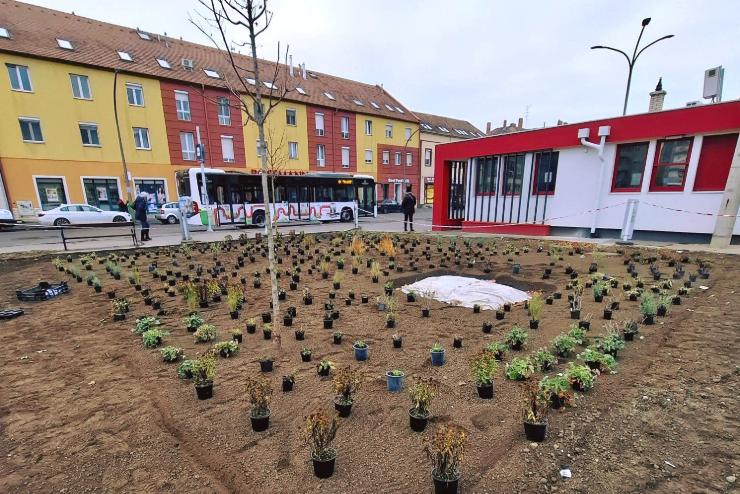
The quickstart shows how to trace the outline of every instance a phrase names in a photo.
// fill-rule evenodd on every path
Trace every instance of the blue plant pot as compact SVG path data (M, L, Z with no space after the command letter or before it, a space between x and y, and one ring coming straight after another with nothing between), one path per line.
M443 349L442 351L438 352L433 352L435 351L430 352L431 356L432 365L435 366L441 366L444 364L445 360L445 353Z
M388 391L393 392L399 392L402 390L405 374L402 373L400 376L396 376L392 375L390 371L386 372L387 382L387 387Z
M368 357L369 347L367 346L363 348L359 348L355 346L353 346L355 354L355 359L359 361L364 361L368 359Z

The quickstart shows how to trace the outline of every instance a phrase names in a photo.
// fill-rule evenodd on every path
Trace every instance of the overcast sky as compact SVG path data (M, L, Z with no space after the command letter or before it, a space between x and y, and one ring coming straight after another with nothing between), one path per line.
M703 70L722 64L725 68L724 100L740 98L740 51L739 46L740 0L601 0L516 0L372 0L271 0L268 4L275 18L259 47L259 57L274 59L278 41L289 44L296 63L306 61L307 68L368 83L380 83L410 109L465 119L484 130L487 120L496 125L525 116L528 128L554 124L558 119L573 122L621 114L627 73L627 62L620 54L588 48L596 44L610 45L632 52L643 17L653 17L643 39L646 43L669 33L676 36L646 50L636 64L628 113L646 112L650 93L661 75L667 93L665 108L682 107L689 101L702 99ZM188 21L188 14L197 8L196 0L30 0L33 3L97 19L207 44L206 38Z

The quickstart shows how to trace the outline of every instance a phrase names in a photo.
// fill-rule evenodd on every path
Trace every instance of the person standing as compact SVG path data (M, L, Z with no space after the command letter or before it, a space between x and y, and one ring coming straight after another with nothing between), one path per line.
M407 231L407 222L410 227L410 231L413 232L414 231L413 224L413 217L415 210L417 202L415 197L412 193L412 188L409 184L406 189L406 193L402 201L401 206L404 213L404 231Z
M141 222L141 241L143 242L151 240L149 233L150 226L148 220L147 214L148 206L148 194L142 191L139 194L134 203L135 215L135 219Z

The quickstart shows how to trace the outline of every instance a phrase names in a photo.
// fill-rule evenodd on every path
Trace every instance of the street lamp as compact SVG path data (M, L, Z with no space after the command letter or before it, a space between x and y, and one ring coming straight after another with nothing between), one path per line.
M641 54L649 47L663 40L671 38L675 35L667 35L657 39L648 44L638 51L638 49L645 27L650 23L651 19L649 17L642 20L642 27L639 35L631 58L623 51L612 47L599 45L593 46L590 49L604 49L614 51L623 55L627 61L629 68L623 110L623 115L626 115L628 101L633 70L636 61Z
M403 189L402 193L405 192L406 187L406 169L408 165L405 161L406 161L407 148L414 135L420 131L418 126L407 138L403 148L402 165L403 171L402 176L403 186L402 184ZM421 158L419 155L419 161Z

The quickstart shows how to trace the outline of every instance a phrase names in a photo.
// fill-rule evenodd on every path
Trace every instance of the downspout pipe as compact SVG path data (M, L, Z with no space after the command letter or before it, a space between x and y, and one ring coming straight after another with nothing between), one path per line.
M606 166L604 160L604 150L607 136L610 135L611 126L600 126L598 130L598 136L601 138L598 144L589 141L590 128L583 128L578 130L578 135L581 145L596 150L600 161L600 176L598 185L596 201L592 218L592 224L590 232L590 236L593 238L597 237L596 232L598 221L598 216L602 203L602 199L604 184L606 173Z

